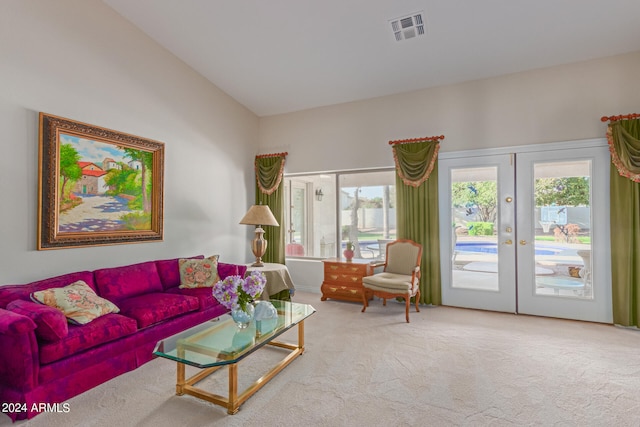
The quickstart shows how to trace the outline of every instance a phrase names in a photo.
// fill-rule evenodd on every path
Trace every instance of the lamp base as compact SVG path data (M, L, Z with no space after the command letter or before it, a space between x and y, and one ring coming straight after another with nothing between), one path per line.
M264 265L261 258L265 254L267 246L267 241L264 237L264 230L258 225L255 230L255 237L252 243L252 251L257 260L252 265L252 267L263 267Z

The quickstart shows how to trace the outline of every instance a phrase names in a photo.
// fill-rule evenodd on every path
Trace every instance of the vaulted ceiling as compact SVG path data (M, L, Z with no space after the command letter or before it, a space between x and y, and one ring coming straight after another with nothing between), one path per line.
M102 0L195 70L256 114L265 116L502 75L631 52L640 51L640 0L246 0ZM391 22L406 17L410 18L405 29L399 20L401 42L396 40ZM424 34L411 38L411 30L420 33L419 22L412 17L422 12Z

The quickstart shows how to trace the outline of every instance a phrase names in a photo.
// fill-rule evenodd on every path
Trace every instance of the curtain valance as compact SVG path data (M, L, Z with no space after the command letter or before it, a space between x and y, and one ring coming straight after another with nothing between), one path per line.
M640 140L633 136L640 134L640 119L620 120L609 124L607 131L607 137L612 158L612 161L618 171L619 175L627 178L635 182L640 182Z
M277 190L281 182L283 175L285 160L287 153L280 153L256 156L255 163L255 169L257 185L261 192L264 194L270 195Z
M437 139L426 138L423 140L407 140L407 142L390 142L393 146L393 155L398 175L405 185L417 187L427 180L434 168L440 145Z

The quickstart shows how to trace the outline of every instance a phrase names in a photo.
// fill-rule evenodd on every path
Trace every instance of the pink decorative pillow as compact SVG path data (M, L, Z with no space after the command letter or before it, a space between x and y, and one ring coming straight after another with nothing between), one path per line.
M178 287L180 283L179 258L172 258L174 259L160 260L156 260L155 262L158 273L164 289L166 290L171 288ZM203 259L204 255L199 255L186 258L184 259Z
M58 341L68 335L68 326L66 317L59 309L40 304L29 301L19 300L15 300L7 305L7 310L26 316L32 319L37 326L35 333L38 338L44 341L53 342Z
M217 268L220 281L221 280L222 280L228 276L235 275L240 275L239 272L238 265L234 264L230 264L218 262L218 266Z
M62 288L53 288L32 293L30 298L34 301L61 310L67 318L69 322L77 324L86 324L103 315L110 313L118 313L120 309L111 302L100 297L83 281L78 281Z
M154 260L125 266L95 270L94 274L97 292L100 296L116 303L122 300L132 297L153 292L163 292L163 286Z
M204 259L179 259L180 283L181 281L179 288L190 288L213 287L214 284L219 281L218 268L218 261L219 255L215 255Z

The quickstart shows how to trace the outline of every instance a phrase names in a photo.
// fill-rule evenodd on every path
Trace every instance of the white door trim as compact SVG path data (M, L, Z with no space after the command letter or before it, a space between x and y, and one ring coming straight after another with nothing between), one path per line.
M447 152L440 151L438 154L438 159L447 159L471 157L476 157L491 156L503 154L535 152L557 150L573 149L577 147L581 148L600 147L608 145L606 138L596 138L590 139L558 142L505 147ZM441 146L445 146L446 143L442 143Z

